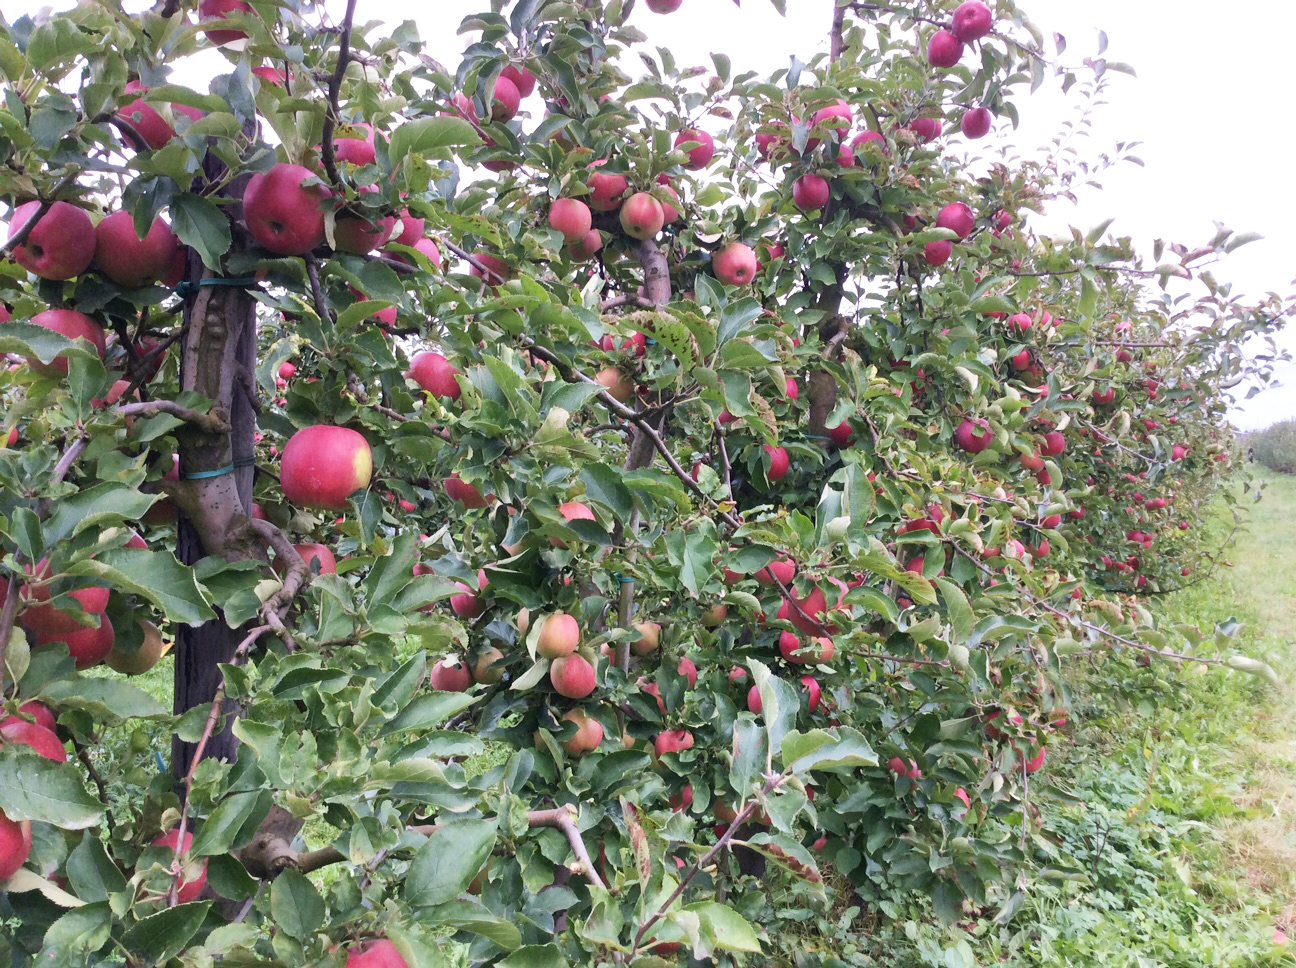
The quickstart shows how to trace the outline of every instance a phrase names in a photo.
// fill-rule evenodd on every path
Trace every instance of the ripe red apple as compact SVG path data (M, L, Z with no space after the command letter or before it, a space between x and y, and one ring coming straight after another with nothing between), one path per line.
M688 689L695 688L698 675L698 671L696 666L689 658L682 658L677 665L677 674L687 679L688 683Z
M940 136L942 129L940 118L921 117L913 120L908 126L919 143L925 143L933 140Z
M409 968L409 966L393 943L385 938L366 942L348 949L345 968Z
M102 662L111 651L115 640L114 629L105 612L95 613L98 620L98 627L77 626L76 631L34 636L33 646L42 646L60 643L65 644L78 670L84 670Z
M460 398L462 389L456 377L461 373L441 353L428 351L417 354L411 361L409 375L421 388L439 398L446 400L456 400Z
M478 593L469 586L457 581L455 586L460 589L461 593L450 597L449 602L451 608L455 615L462 619L471 620L477 618L485 611L486 603Z
M447 692L464 692L472 685L472 677L467 664L459 656L448 656L437 660L429 674L429 686L432 690Z
M334 246L336 251L364 255L391 241L396 228L396 215L386 215L375 221L363 216L348 214L339 214L334 224ZM363 194L372 194L377 192L376 186L368 185L359 187L359 192Z
M692 749L694 745L694 738L688 730L681 729L659 733L654 741L654 748L658 757L668 753L675 753Z
M653 238L661 231L665 223L665 214L661 203L648 192L636 192L623 203L620 212L620 223L624 232L634 238L642 240Z
M788 557L781 557L755 573L754 577L759 584L766 585L774 585L777 581L787 585L793 580L796 572L796 563Z
M579 242L589 234L592 226L592 215L588 206L577 198L558 198L551 204L548 215L548 223L550 227L560 232L568 242Z
M747 705L749 712L755 715L760 715L763 709L763 705L758 687L754 685L749 688L747 696Z
M302 543L294 546L303 560L308 570L314 573L318 564L318 574L337 574L337 568L336 559L331 549L325 545L317 543Z
M752 248L740 242L734 242L726 246L715 254L712 259L712 269L717 279L726 285L741 286L751 284L758 270L757 258Z
M582 709L573 709L566 712L562 717L564 721L573 723L578 727L575 735L561 744L564 750L570 755L579 756L596 749L602 743L604 736L604 727Z
M662 14L666 14L674 12L681 6L682 0L646 0L646 5L651 12Z
M351 495L368 487L373 469L372 451L366 439L359 433L351 429L326 425L316 425L300 429L290 438L281 455L280 481L284 495L290 502L304 507L325 510L344 511Z
M1095 390L1092 395L1092 400L1095 405L1103 405L1113 403L1115 396L1115 391L1113 387L1109 387L1103 391Z
M180 904L195 902L206 886L208 860L204 858L199 861L190 860L185 864L180 886L177 892L177 899ZM179 843L179 829L176 828L156 838L151 842L151 846L169 848L178 855L181 851L176 848ZM183 851L188 851L192 845L193 833L186 831L183 843Z
M695 143L694 147L687 150L687 161L684 166L691 170L699 170L705 168L713 158L715 150L713 137L705 131L695 128L687 128L680 131L675 138L674 145L677 149L686 144Z
M518 112L522 97L518 88L510 78L502 72L500 76L496 78L492 91L491 100L491 117L493 121L504 123L512 119Z
M19 706L19 712L28 717L37 725L41 726L52 733L56 731L57 727L55 715L49 707L38 701L30 700ZM20 716L11 716L0 722L0 726L6 725L12 722L23 721Z
M899 775L903 776L907 774L909 769L904 760L897 756L891 758L888 762L887 767L890 771Z
M105 276L122 286L133 288L153 284L169 274L180 247L178 240L165 220L157 217L143 240L136 233L133 218L129 212L119 210L103 219L96 228L96 246L94 263Z
M1061 455L1065 451L1066 445L1066 441L1064 435L1057 431L1050 431L1044 435L1041 451L1044 455L1053 457Z
M62 742L54 731L34 722L30 722L14 717L9 717L0 726L0 746L7 745L26 746L45 759L57 762L67 762L67 753Z
M484 508L489 504L490 498L484 496L473 486L464 482L456 475L452 475L444 481L444 488L448 496L453 500L462 503L467 509L479 509Z
M980 107L967 110L960 119L960 128L965 137L972 139L978 139L985 136L990 130L992 122L992 116L987 108Z
M86 271L94 258L96 241L94 225L85 211L68 202L58 201L53 203L32 229L23 244L14 249L11 256L14 262L41 278L57 281L72 279ZM12 239L35 216L40 207L40 201L31 201L17 207L10 221L8 238Z
M557 659L571 655L576 652L580 644L580 625L573 616L564 612L556 612L547 617L539 633L536 644L536 653L544 658Z
M766 445L763 449L770 459L770 466L767 472L767 478L772 482L780 481L785 477L790 467L790 458L785 448L781 446L770 446Z
M955 10L951 31L962 43L969 44L980 39L989 33L992 27L992 14L987 6L977 0L967 0Z
M281 68L270 66L260 66L252 68L251 73L265 82L281 88L285 88L290 78Z
M71 340L83 339L90 343L101 358L106 354L106 339L102 327L90 317L73 310L53 309L42 312L31 318L30 323L51 330ZM33 370L47 376L66 376L68 372L68 361L65 355L60 355L47 365L34 358L26 360Z
M120 107L117 117L133 130L148 148L156 150L166 146L176 135L175 129L159 113L153 106L140 97ZM171 104L173 111L195 121L202 117L203 113L200 109L178 104ZM127 83L124 89L125 93L144 94L149 90L138 81L132 81Z
M807 707L809 712L813 713L818 709L821 699L821 688L817 680L811 676L807 675L801 677L800 681L807 697Z
M590 207L597 212L608 212L616 210L621 205L624 194L628 188L628 180L624 175L606 174L592 170L586 181L590 191ZM603 159L590 164L590 169L607 164Z
M242 0L200 0L198 9L200 21L217 20L224 19L226 15L236 12L251 12L252 8ZM221 45L248 38L243 30L229 29L204 28L204 32L211 42L217 45Z
M567 252L572 259L578 261L586 261L594 256L602 248L603 242L601 233L595 229L591 229L581 240L567 244Z
M595 376L595 382L606 389L609 394L620 403L627 403L634 394L634 381L618 367L614 366L602 368Z
M727 616L727 606L723 604L716 604L704 611L700 620L703 626L709 628L715 628L724 622Z
M10 819L0 810L0 884L9 880L26 862L30 855L31 845L31 830L29 821L16 822Z
M954 202L943 207L938 214L936 221L936 227L950 229L956 233L959 240L963 240L971 233L975 226L975 215L972 209L966 204L962 202Z
M985 419L964 419L955 430L955 443L964 451L974 454L980 453L987 449L993 441L994 434Z
M535 76L523 66L509 64L501 72L501 76L509 79L517 89L522 99L528 97L534 92L537 80Z
M474 259L485 268L486 272L476 265L471 265L471 275L484 280L490 288L497 288L501 281L506 281L512 278L513 273L505 261L487 253L478 252L474 254Z
M936 267L944 264L951 257L953 250L953 242L947 239L931 241L924 246L923 257L929 266Z
M272 167L268 173L257 173L250 179L243 197L244 218L249 232L257 245L279 255L302 256L323 243L325 236L325 214L322 205L333 197L327 186L319 184L316 174L303 166L280 163Z
M775 161L779 160L788 154L790 143L787 127L783 122L775 121L768 126L777 130L772 133L765 132L756 134L754 139L758 152L763 159Z
M816 110L811 118L810 127L815 128L822 126L837 131L839 141L843 140L853 123L853 114L849 105L846 101L839 99L833 103ZM806 151L813 151L820 143L819 139L813 137L807 140Z
M558 694L571 699L584 699L593 692L597 684L596 672L592 664L581 655L575 654L555 659L550 666L549 675L552 686Z
M1172 446L1172 461L1178 461L1183 459L1187 456L1188 450L1184 445L1176 444Z
M830 198L830 188L828 182L822 177L812 173L801 175L793 185L793 202L796 207L806 212L821 209L827 204Z
M958 64L965 48L959 37L949 31L943 29L936 32L929 41L927 52L928 61L931 66L939 68L951 68Z

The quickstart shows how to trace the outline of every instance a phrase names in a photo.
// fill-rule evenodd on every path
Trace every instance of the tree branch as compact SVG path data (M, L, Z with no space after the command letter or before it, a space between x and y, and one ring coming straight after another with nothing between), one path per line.
M327 92L328 104L321 140L323 166L332 184L337 187L342 187L342 180L337 167L333 136L337 124L340 119L340 89L350 56L350 41L356 5L356 0L348 0L340 31L338 59L334 72L330 79ZM320 318L329 318L323 314Z
M140 415L149 417L164 413L175 417L193 425L205 433L216 435L224 435L231 432L230 424L218 414L209 413L204 414L169 400L156 400L131 403L120 405L117 409L122 416Z

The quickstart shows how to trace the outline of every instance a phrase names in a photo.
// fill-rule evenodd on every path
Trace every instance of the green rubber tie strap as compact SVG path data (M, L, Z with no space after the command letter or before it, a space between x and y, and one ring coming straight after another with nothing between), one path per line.
M183 299L196 294L202 286L230 286L242 288L249 288L255 286L259 281L254 277L230 278L218 277L208 277L195 282L183 281L175 287L174 292Z
M208 471L201 471L186 475L186 480L202 480L216 478L233 472L236 468L241 467L253 466L255 462L255 457L242 457L234 460L231 464L219 469Z

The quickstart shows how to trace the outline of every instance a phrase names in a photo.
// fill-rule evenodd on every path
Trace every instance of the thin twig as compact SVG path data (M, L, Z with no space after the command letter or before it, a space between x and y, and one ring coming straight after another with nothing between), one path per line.
M328 86L328 105L321 140L323 166L332 184L336 187L342 187L342 180L337 168L333 136L337 124L340 119L340 88L350 56L350 41L353 21L357 0L348 0L340 32L338 60ZM329 318L322 314L320 318Z

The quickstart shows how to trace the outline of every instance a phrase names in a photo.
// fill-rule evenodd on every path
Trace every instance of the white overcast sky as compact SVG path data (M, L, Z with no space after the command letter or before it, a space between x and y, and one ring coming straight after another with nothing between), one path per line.
M1085 230L1107 217L1116 217L1112 232L1132 236L1149 253L1153 237L1196 245L1210 240L1216 220L1237 231L1259 231L1266 239L1242 248L1213 271L1245 294L1289 291L1296 269L1286 231L1296 224L1296 195L1290 183L1292 136L1289 119L1291 50L1296 31L1296 5L1269 0L1236 0L1224 7L1216 0L1021 0L1021 5L1046 36L1056 31L1067 37L1066 64L1095 54L1099 28L1109 35L1107 59L1132 64L1139 78L1116 76L1081 154L1093 158L1119 141L1137 141L1144 168L1124 164L1105 173L1102 192L1087 188L1077 207L1062 202L1038 228L1057 231L1072 223ZM768 70L785 65L791 53L803 59L826 49L833 0L786 0L792 15L780 18L767 0L742 0L741 11L729 0L684 0L678 13L657 16L638 3L634 21L649 35L651 45L671 48L679 64L709 65L712 49L729 54L735 70ZM359 0L357 21L415 19L432 55L453 68L464 45L474 39L455 34L462 16L489 7L487 0L441 0L437 3ZM1019 103L1023 126L1014 138L1024 151L1048 144L1067 109L1051 79L1043 90ZM1261 394L1233 413L1236 425L1248 430L1296 415L1296 365L1282 370L1286 385ZM207 55L202 55L176 78L199 87ZM1285 334L1283 343L1296 354L1296 331ZM343 0L330 0L329 6L341 15ZM12 8L45 6L19 0ZM146 5L138 0L128 0L128 10Z

